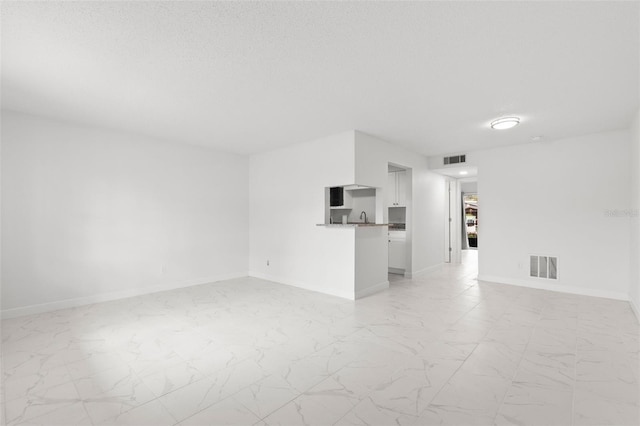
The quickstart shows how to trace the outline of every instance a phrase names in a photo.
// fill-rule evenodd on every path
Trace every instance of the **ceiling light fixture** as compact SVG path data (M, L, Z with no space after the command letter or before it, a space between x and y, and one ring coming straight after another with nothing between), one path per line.
M516 126L521 122L519 117L512 116L510 117L502 117L495 120L490 123L491 129L502 130L509 129Z
M460 171L459 174L462 175L466 175L469 173L466 171Z

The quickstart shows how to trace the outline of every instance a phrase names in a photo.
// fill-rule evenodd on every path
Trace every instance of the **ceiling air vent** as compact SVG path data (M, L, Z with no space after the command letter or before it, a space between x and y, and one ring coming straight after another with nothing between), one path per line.
M464 155L458 155L454 156L444 157L444 165L458 164L467 162L466 161L466 155L462 154Z

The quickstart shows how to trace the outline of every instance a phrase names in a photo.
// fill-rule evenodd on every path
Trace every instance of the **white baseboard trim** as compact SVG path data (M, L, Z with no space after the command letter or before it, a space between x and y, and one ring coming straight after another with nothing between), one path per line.
M639 324L640 322L640 309L636 304L633 299L630 299L629 302L638 322Z
M355 300L355 296L354 291L347 292L343 292L327 290L321 291L316 288L318 287L306 283L300 280L294 280L273 275L250 271L248 275L251 277L257 278L273 282L306 290L350 300Z
M189 280L156 286L150 286L119 291L98 294L94 295L27 306L2 310L1 315L1 319L6 319L54 311L122 299L148 294L211 283L213 282L238 278L247 276L247 272L241 272L237 273L225 274L209 277Z
M586 296L599 297L603 298L628 301L629 299L628 294L602 290L598 290L572 286L559 285L553 283L539 282L531 280L513 278L509 278L487 275L478 275L478 281L484 281L502 284L552 291Z
M380 283L379 283L372 286L355 292L355 299L359 299L385 290L389 289L389 281L385 281Z
M405 271L405 275L404 273L405 278L412 278L429 273L438 271L442 269L444 265L444 263L438 263L440 264L433 265L426 268L420 269L422 270L411 272L413 271Z

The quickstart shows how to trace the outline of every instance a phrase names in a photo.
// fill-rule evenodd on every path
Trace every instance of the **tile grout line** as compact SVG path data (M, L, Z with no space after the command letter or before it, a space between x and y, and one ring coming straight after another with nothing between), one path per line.
M6 400L5 391L4 368L4 354L2 350L4 344L4 340L2 334L2 320L0 320L0 424L5 425L7 424L6 413Z
M297 395L293 398L287 401L286 402L262 417L254 413L262 422L266 418L286 405L290 403L306 393L307 391L323 382L323 381L332 376L347 366L343 366L328 376L323 378L318 382L313 384L306 388L306 390L301 392L296 389ZM327 348L332 345L339 343L344 343L343 339L339 338L328 344L317 349L306 356L305 358ZM362 327L349 333L345 337L351 336L359 331L363 328L366 328L366 324ZM275 375L279 373L273 373L270 375ZM251 411L253 412L250 408L246 407ZM362 323L358 322L359 326Z
M514 380L518 372L523 361L532 338L536 330L539 328L536 324L528 338L524 350L521 355L517 365L511 378L509 386L506 391L498 408L494 417L493 422L495 424L498 416L502 408L507 397L509 391L513 386ZM542 309L538 315L537 322L538 324L542 315L543 310Z
M434 395L426 406L417 417L419 418L431 405L432 401L434 401L440 394L445 387L455 375L456 375L479 346L479 342L476 342L474 347L472 351L466 356L462 362L456 369L441 386L437 393L434 394ZM464 315L457 320L451 325L456 324L465 316L481 303L483 299L482 299L472 308ZM463 294L472 287L478 284L474 284L455 297L458 297ZM495 323L485 334L488 334L491 329L495 327Z
M574 350L574 366L573 373L574 371L572 386L571 416L571 425L575 425L575 402L576 392L577 374L578 352L578 345L580 314L579 304L576 314L576 333L575 331L576 340Z
M67 371L75 389L78 395L80 403L82 404L82 407L87 416L88 419L91 424L94 425L94 422L87 409L85 405L85 402L81 395L77 384L75 379L73 379L69 371L68 364L65 364L65 368Z

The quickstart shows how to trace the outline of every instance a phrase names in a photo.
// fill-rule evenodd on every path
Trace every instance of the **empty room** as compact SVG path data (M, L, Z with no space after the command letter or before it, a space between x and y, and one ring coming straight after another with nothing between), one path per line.
M640 1L256 1L1 1L0 6L1 65L0 190L0 425L129 425L133 426L302 425L567 425L640 425Z

